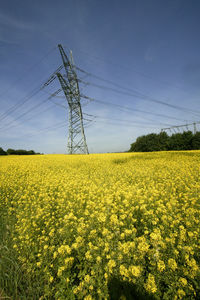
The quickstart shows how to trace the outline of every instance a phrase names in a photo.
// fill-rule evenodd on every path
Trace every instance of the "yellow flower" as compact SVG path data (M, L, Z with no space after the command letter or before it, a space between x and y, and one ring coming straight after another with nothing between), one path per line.
M39 268L41 266L41 262L37 262L36 264Z
M115 261L111 259L112 260L109 260L108 264L108 268L111 273L112 271L112 270L116 265Z
M161 272L165 270L165 263L161 260L160 259L157 263L157 267L159 271L160 272Z
M61 276L65 268L64 266L60 267L59 268L57 274L59 277Z
M195 289L191 283L198 279L199 266L196 258L200 249L199 243L200 227L197 192L200 188L199 175L200 151L178 152L92 154L87 156L81 155L68 155L14 156L0 157L0 211L6 211L6 223L4 228L8 231L17 256L24 270L30 277L47 278L47 284L54 287L47 290L49 299L55 298L59 299L66 298L65 288L78 299L91 299L92 297L106 300L108 280L114 276L126 281L140 285L144 282L144 288L159 298L162 292L161 277L165 276L169 282L166 288L166 293L170 292L170 299L188 299L197 297ZM174 278L178 278L177 287L169 290L174 284ZM181 256L185 260L179 268L178 260ZM143 269L153 270L147 276ZM41 289L45 288L45 281L41 283ZM53 275L60 276L57 281Z
M70 280L67 276L66 281L67 285L70 281Z
M63 255L63 254L67 253L65 254L71 254L71 248L67 245L63 245L58 248L58 253Z
M175 260L171 258L168 260L168 264L169 268L173 270L174 272L177 268L177 264Z
M69 257L64 260L65 264L65 267L71 266L74 261L74 257Z
M177 294L179 298L180 299L181 299L186 295L184 291L182 289L178 289Z
M128 277L128 273L129 274L127 269L122 265L120 265L120 274L123 276Z
M179 279L179 283L180 282L182 286L186 286L187 284L187 279L186 279L182 277Z
M84 297L84 300L92 300L93 299L91 295L88 295Z
M139 277L141 273L141 267L139 266L131 266L130 265L129 270L134 277Z
M145 289L149 292L152 293L156 293L157 289L155 281L154 275L150 274L149 273L147 281L145 285Z
M97 256L96 260L98 261L96 262L101 262L101 260L102 260L100 256Z
M90 285L89 288L89 290L93 290L94 289L93 285Z
M139 240L138 249L141 253L146 253L148 251L149 247L149 245L146 240L144 236L141 237L137 240Z
M85 254L85 256L87 260L91 260L92 259L91 252L88 250Z
M84 277L84 281L88 283L90 282L90 277L91 276L87 275Z

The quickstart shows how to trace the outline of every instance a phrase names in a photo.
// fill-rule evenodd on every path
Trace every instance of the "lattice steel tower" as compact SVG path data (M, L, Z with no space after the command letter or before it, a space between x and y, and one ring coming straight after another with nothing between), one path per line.
M63 49L62 45L59 44L58 46L66 73L66 75L62 75L60 72L56 73L63 91L66 97L68 103L69 109L69 117L68 148L68 153L73 154L78 152L80 153L89 154L84 130L83 119L83 115L81 106L80 97L79 85L77 75L74 66L73 58L72 56L72 51L69 60Z

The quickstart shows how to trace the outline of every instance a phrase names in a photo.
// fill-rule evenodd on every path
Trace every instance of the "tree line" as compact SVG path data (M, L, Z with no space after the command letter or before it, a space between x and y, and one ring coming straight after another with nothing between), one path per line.
M28 150L18 149L19 150L10 149L10 148L6 151L2 150L4 149L0 147L0 155L34 155L39 154L41 153L36 153L36 152L32 150Z
M137 138L135 142L131 144L131 146L129 150L129 152L147 152L158 151L179 150L199 150L200 148L200 132L196 132L194 135L191 131L186 131L182 133L176 133L169 136L166 132L162 132L158 134L153 133L146 135L141 136Z

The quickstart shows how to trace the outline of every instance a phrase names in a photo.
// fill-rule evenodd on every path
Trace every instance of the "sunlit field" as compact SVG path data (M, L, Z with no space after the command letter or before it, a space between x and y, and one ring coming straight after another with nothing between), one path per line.
M72 156L62 155L15 156L0 157L0 294L13 297L13 299L146 299L199 299L200 287L200 151L140 153L81 155Z

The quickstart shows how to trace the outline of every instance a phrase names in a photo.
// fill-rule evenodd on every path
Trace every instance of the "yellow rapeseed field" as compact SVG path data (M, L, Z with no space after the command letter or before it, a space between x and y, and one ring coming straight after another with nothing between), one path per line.
M112 292L112 284L116 284L113 289L119 289L118 298L126 299L128 290L136 295L149 295L156 299L198 299L200 289L200 151L140 153L77 155L58 155L14 156L0 157L0 209L6 213L6 224L12 241L11 246L16 255L23 276L33 282L35 293L35 299L110 299Z

